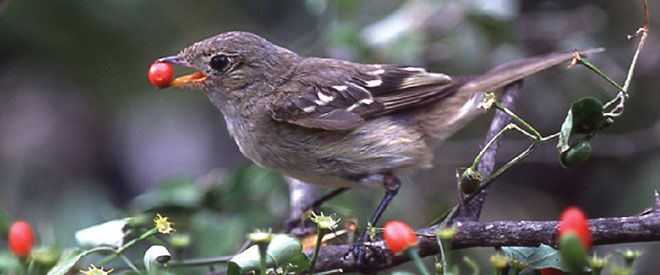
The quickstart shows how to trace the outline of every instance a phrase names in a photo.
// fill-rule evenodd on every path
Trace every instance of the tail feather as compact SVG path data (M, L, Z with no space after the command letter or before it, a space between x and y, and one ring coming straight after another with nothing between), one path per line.
M458 89L458 93L467 92L489 92L497 90L509 84L541 71L568 61L572 59L575 53L582 55L587 55L604 51L604 48L590 48L584 49L560 52L553 53L524 59L508 63L498 66L482 75L468 81Z
M478 109L479 103L483 100L484 92L493 92L502 91L505 86L538 72L571 60L576 52L582 55L604 51L600 48L586 49L553 53L524 59L499 66L479 76L451 77L457 82L456 91L450 96L433 104L431 108L420 111L415 116L420 125L428 135L439 141L444 140L479 114L484 113Z

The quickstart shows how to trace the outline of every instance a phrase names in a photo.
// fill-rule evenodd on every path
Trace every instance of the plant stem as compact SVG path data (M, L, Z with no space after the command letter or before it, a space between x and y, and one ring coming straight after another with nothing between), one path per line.
M500 102L495 102L495 105L497 109L505 113L511 117L512 119L528 128L533 134L535 138L534 139L539 141L542 137L540 133L533 127L527 122L521 118L509 109L501 104Z
M516 130L525 135L533 140L537 140L536 136L524 130L515 124L511 123L510 123L502 129L491 139L490 139L478 154L473 161L472 167L473 169L477 169L477 167L483 156L486 152L497 140L503 134L507 131L512 130Z
M443 268L443 274L447 274L449 268L448 265L448 260L447 260L449 256L448 254L451 253L448 248L443 245L443 240L440 239L442 238L437 237L436 239L439 246L440 251L441 255L441 261Z
M110 255L98 263L101 266L105 265L111 262L121 254L128 249L137 244L153 236L157 233L158 233L158 229L154 227L141 235L137 238L133 239L125 244L121 247L116 250L112 250L113 254Z
M266 275L266 263L267 249L268 243L264 242L263 243L259 243L257 244L260 256L260 275Z
M133 239L127 243L125 244L117 250L117 254L123 253L124 251L138 243L147 239L153 236L157 233L158 233L158 229L155 227L144 233L139 237L135 239Z
M22 257L18 259L19 261L19 269L17 273L19 275L28 275L28 267L27 258L23 257Z
M430 275L430 274L424 265L418 253L418 249L415 245L415 247L412 247L407 250L409 257L413 259L415 263L416 267L417 267L421 274L426 275ZM446 270L446 265L444 270Z
M600 76L613 86L620 92L627 94L627 91L622 87L615 81L605 73L596 66L589 61L586 57L581 57L579 60L580 64L584 65L586 67Z
M310 270L310 274L314 274L317 260L321 245L323 236L323 229L321 229L321 227L317 225L317 237L313 254L311 262Z
M176 261L173 261L167 264L170 266L174 267L197 266L212 265L214 264L225 263L235 256L231 255L229 256L225 256L209 258L192 259Z
M478 275L479 273L479 267L476 263L468 257L466 256L463 257L463 261L472 271L472 275Z

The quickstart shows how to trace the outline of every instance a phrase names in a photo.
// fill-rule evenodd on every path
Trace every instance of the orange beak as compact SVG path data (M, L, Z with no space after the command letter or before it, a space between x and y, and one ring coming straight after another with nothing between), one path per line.
M202 82L206 80L206 75L200 71L196 71L196 72L178 77L171 81L170 87L181 87L196 83ZM157 62L165 62L176 65L181 65L186 67L193 68L189 64L184 62L179 56L176 55L172 56L164 57L158 59Z
M186 75L181 76L176 78L172 81L170 86L173 87L179 87L199 82L206 80L206 76L201 72L200 73L199 71L194 73Z

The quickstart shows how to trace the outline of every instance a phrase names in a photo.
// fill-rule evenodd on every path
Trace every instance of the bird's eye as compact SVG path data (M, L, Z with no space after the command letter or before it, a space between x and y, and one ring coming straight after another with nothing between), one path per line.
M213 56L210 61L210 67L213 69L217 71L222 71L227 67L229 63L229 59L226 55L220 54Z

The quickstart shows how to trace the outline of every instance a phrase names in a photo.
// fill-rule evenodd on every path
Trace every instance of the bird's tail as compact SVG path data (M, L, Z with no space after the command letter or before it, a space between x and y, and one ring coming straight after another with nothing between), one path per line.
M427 134L437 140L444 140L466 124L480 113L477 107L483 99L484 93L501 91L505 86L541 71L566 62L574 58L576 53L583 55L602 52L603 48L584 49L552 53L528 58L500 65L482 75L476 76L454 78L458 83L454 94L434 104L430 111L421 112L416 114L417 121Z
M576 53L583 55L587 55L604 51L604 48L590 48L584 49L560 52L537 56L515 61L498 66L482 75L468 81L460 87L457 93L480 91L494 91L509 84L541 71L566 62L574 58Z

